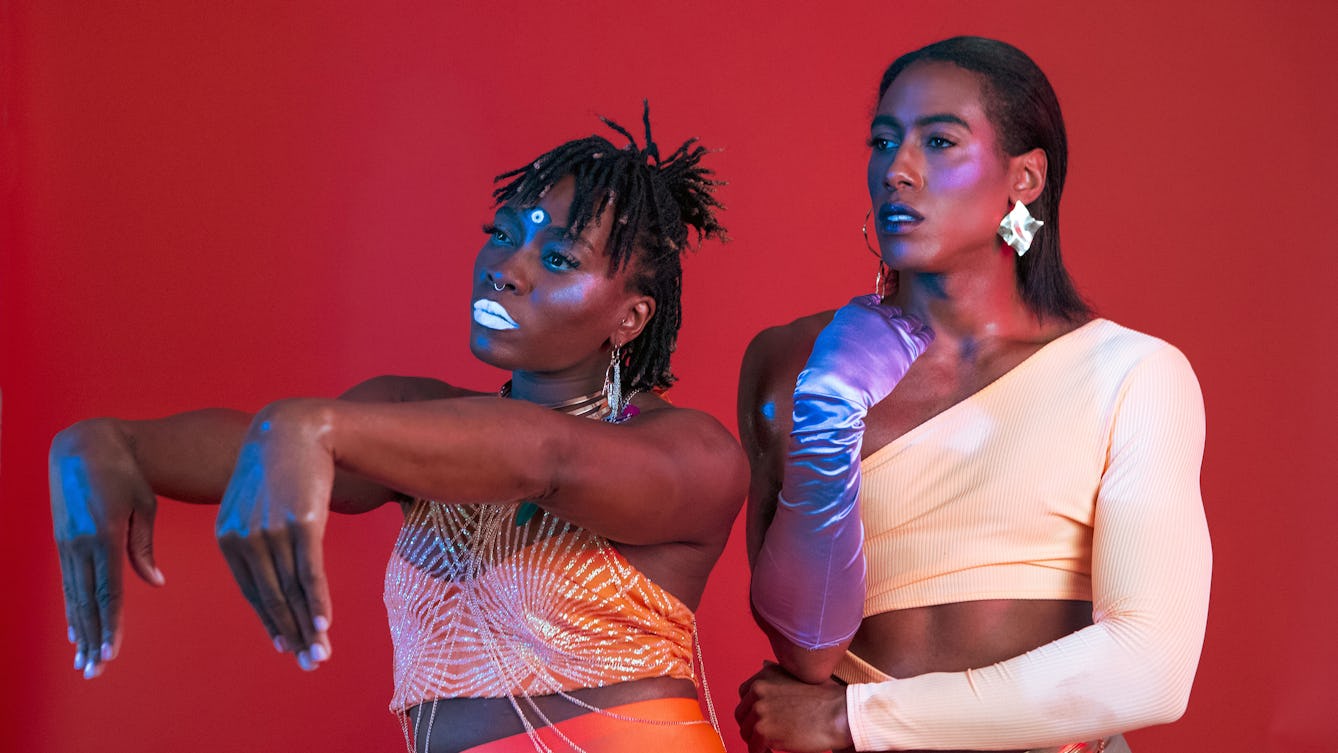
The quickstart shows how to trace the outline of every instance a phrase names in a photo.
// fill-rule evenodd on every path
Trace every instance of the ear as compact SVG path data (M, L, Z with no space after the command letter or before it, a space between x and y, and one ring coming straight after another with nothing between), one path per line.
M1048 159L1043 149L1037 148L1009 159L1009 207L1019 200L1024 204L1030 204L1038 198L1044 189L1047 177Z
M615 346L622 346L636 339L646 327L656 311L656 302L654 298L644 295L637 295L629 298L621 311L621 317L610 337L610 343Z

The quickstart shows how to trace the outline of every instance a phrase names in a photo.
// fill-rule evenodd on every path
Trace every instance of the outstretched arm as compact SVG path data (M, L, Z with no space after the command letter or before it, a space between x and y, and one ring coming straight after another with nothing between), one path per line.
M744 492L745 466L737 444L715 420L700 412L678 409L650 410L619 426L573 417L522 401L477 397L406 405L360 404L321 400L282 401L263 409L252 422L219 515L217 535L238 583L268 630L297 652L304 667L312 666L330 653L325 631L332 613L320 553L334 469L348 470L412 497L451 503L517 503L533 501L566 520L624 544L643 545L676 542L706 546L727 530Z
M123 548L135 572L148 583L159 587L165 581L153 558L152 538L157 495L194 503L217 504L222 498L252 416L236 410L206 409L153 420L132 421L104 418L81 421L55 435L49 455L49 474L54 532L61 562L69 638L76 648L75 667L89 677L97 676L119 650L122 583L121 554ZM410 400L461 392L435 380L379 377L356 386L341 397L346 400ZM356 513L380 505L394 496L386 487L343 472L334 486L334 508Z

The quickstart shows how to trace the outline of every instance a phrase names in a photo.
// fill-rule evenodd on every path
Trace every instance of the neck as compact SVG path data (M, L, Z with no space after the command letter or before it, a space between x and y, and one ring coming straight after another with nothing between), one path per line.
M586 375L560 376L523 371L514 371L511 377L511 394L513 398L550 406L569 401L576 398L601 392L603 384L603 373L596 376Z
M928 323L935 333L936 340L972 342L997 338L1027 337L1041 328L1041 320L1024 303L1019 292L1012 250L1004 246L1001 250L969 268L940 272L905 270L899 272L897 290L891 302Z

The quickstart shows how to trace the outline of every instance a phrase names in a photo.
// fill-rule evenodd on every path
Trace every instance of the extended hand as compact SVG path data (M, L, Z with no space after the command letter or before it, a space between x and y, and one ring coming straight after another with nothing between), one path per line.
M734 714L750 753L774 750L795 753L821 753L853 746L847 719L845 688L831 680L818 684L808 684L796 679L774 664L765 662L763 669L743 683L739 690L741 701Z
M121 638L122 574L121 553L124 548L137 574L148 583L160 587L165 580L153 561L152 540L156 498L137 466L130 447L111 420L84 421L63 431L53 441L49 456L49 478L54 532L60 560L69 640L77 647L73 666L88 678L96 677L118 653Z
M334 474L334 460L322 442L324 427L315 401L286 401L269 406L256 416L247 435L219 511L215 535L241 591L261 619L277 650L293 652L303 669L310 670L331 656L327 632L332 614L323 561L323 538Z

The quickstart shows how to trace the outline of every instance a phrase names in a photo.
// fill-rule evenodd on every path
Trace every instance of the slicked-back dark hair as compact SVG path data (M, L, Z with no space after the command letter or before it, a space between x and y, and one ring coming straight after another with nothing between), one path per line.
M643 103L644 148L627 129L604 117L600 119L629 142L620 148L598 134L564 143L522 167L497 176L496 205L533 206L560 180L571 175L576 185L566 226L577 236L611 205L613 221L608 240L609 276L629 263L634 274L630 285L656 300L656 310L645 330L624 347L622 376L624 395L632 391L668 388L675 379L669 367L681 321L681 254L691 246L689 228L695 231L697 244L708 238L727 240L725 228L717 221L716 210L723 208L712 192L722 182L713 179L713 172L699 164L707 150L692 137L664 160L651 135L648 103Z
M976 74L982 85L986 114L997 133L1002 151L1012 157L1041 147L1048 161L1046 181L1041 194L1027 208L1044 223L1027 254L1017 258L1018 287L1023 300L1034 312L1075 321L1092 316L1092 310L1076 290L1064 266L1060 250L1059 206L1067 169L1067 137L1058 99L1046 76L1026 54L1012 45L988 38L961 36L937 42L897 58L882 75L878 96L880 101L895 79L909 67L919 62L946 62Z

